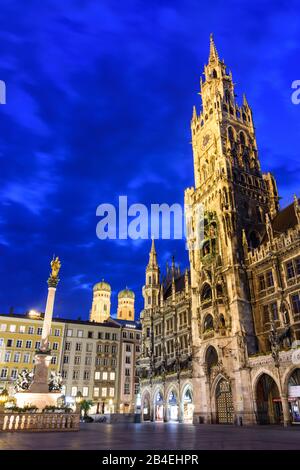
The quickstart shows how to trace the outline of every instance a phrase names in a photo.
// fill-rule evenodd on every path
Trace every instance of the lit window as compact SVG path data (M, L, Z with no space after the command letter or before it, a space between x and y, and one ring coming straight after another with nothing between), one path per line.
M10 352L6 352L4 356L4 362L10 362L11 353Z
M99 397L99 387L94 387L94 394L93 392L94 396L95 397Z
M103 372L102 378L103 380L107 380L108 378L108 373L107 372Z
M7 378L8 370L9 369L1 369L1 372L0 377L3 379Z
M293 312L296 314L300 313L300 297L299 293L292 295L292 298Z
M6 331L7 325L5 324L1 324L0 330L2 331Z
M102 389L102 397L106 397L107 395L107 389L108 388L104 387Z
M291 261L286 264L286 266L287 278L289 279L295 277L295 273L293 263L292 261Z
M83 330L77 330L77 337L78 337L82 338L83 336Z
M100 373L101 372L97 371L95 373L95 380L100 380Z
M266 275L267 285L267 287L273 287L274 285L273 275L272 271L268 271Z
M18 352L14 354L14 362L16 363L20 362L20 358L21 354Z
M110 380L113 381L115 380L115 372L111 372L110 375Z
M12 369L11 371L11 375L10 376L12 380L13 378L13 380L17 378L18 372L18 370L16 369Z
M76 365L80 365L81 361L81 356L75 356L74 359L74 364Z
M87 387L83 387L83 393L82 391L83 397L87 397L89 392L89 388Z
M110 397L114 397L114 394L115 390L112 386L109 390L109 395Z
M77 387L75 386L73 386L71 390L71 395L72 397L76 397L77 393Z
M25 333L26 329L27 328L23 325L19 327L19 332L21 333Z
M12 332L16 332L16 326L17 325L13 324L11 326L10 324L9 331Z
M26 353L25 353L23 357L23 362L25 363L29 363L30 361L30 354Z
M73 330L72 329L68 329L67 331L67 335L68 337L72 337L73 335Z

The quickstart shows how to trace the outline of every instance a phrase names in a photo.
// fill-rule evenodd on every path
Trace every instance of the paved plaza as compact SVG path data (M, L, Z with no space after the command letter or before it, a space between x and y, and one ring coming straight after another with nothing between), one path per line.
M0 450L35 450L64 449L125 450L176 450L212 450L235 449L243 450L260 449L270 450L287 449L300 449L300 426L286 428L274 426L239 427L222 425L192 425L171 423L115 424L90 423L92 424L82 424L80 432L64 433L0 433Z

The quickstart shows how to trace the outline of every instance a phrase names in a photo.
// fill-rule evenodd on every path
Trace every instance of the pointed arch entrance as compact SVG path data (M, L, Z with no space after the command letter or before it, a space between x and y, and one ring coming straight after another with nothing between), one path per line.
M257 383L256 388L257 417L257 422L260 424L280 424L282 416L282 408L280 396L278 388L276 383L270 375L263 373L260 377Z
M155 412L155 421L158 422L163 422L164 418L164 403L163 396L161 391L158 391L155 396L154 408Z
M150 399L150 395L146 395L143 400L142 405L142 420L145 421L150 421L151 419Z
M176 392L173 390L169 392L168 399L168 412L169 420L172 421L178 421L179 415L178 402Z
M217 423L222 424L233 424L234 418L234 411L232 395L231 387L230 382L225 379L226 378L221 378L218 383L216 389L216 403L217 419Z
M182 399L182 416L183 422L188 423L192 423L193 421L193 414L194 410L193 397L192 390L191 386L187 386L184 391Z
M300 424L300 368L296 368L290 376L288 382L288 399L289 403L292 422L296 424Z

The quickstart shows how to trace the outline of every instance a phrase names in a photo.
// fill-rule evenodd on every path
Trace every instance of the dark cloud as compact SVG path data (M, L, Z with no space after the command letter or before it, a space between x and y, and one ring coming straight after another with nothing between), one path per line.
M87 317L91 301L91 285L104 277L113 285L115 312L117 291L127 285L136 291L138 312L142 306L141 289L144 279L144 267L148 260L149 241L101 241L96 238L96 207L103 202L116 203L119 195L126 194L130 203L183 203L183 188L193 185L193 169L189 125L193 103L200 109L199 79L208 55L209 32L213 31L220 54L232 70L239 97L245 92L254 112L261 162L264 170L272 170L277 177L283 205L289 203L294 192L298 192L300 107L291 104L291 82L300 78L299 53L300 22L297 2L265 1L242 2L230 1L200 2L196 0L147 2L137 0L92 2L72 1L26 1L26 14L20 2L3 0L1 7L0 30L0 78L7 84L7 105L1 106L0 171L0 310L6 312L12 304L20 312L32 307L44 308L49 259L54 252L61 256L63 265L55 313L71 317ZM189 262L183 241L158 241L159 257L163 271L167 259L174 254L184 267Z

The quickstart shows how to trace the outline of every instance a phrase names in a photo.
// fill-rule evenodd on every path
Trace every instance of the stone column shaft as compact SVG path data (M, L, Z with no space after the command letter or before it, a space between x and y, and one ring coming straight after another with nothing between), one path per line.
M42 351L46 351L49 349L48 346L49 339L51 328L52 318L53 314L53 310L55 297L56 289L55 287L50 287L49 285L48 291L48 295L47 299L46 308L43 324L42 336L41 349Z

